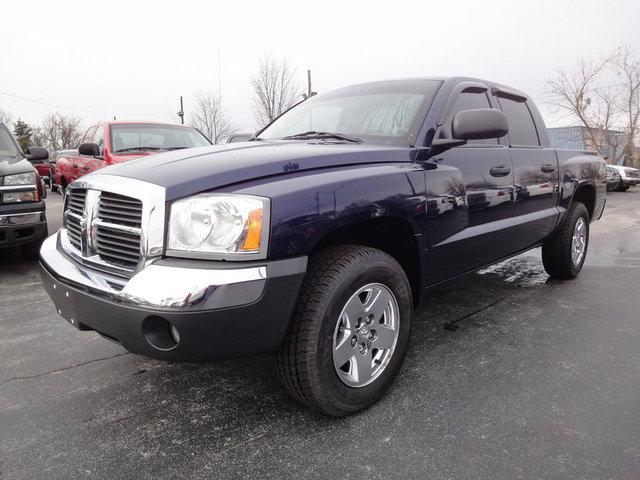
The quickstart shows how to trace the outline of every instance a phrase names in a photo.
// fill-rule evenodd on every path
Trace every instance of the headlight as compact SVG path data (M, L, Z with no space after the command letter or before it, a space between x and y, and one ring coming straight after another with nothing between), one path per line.
M4 193L1 198L3 203L10 203L33 202L38 200L38 199L35 191L29 191L25 192L16 192Z
M269 225L269 200L261 197L227 194L201 194L174 202L171 206L169 225L169 240L167 246L169 256L174 251L176 255L193 254L188 256L199 257L212 255L217 258L224 258L243 255L249 255L255 258L265 258Z
M27 185L36 185L36 174L33 172L28 172L26 173L22 173L18 174L8 175L4 177L4 186Z

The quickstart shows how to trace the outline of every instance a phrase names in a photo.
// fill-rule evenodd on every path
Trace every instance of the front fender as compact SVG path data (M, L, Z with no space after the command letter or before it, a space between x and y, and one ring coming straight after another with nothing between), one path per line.
M415 235L426 235L426 219L425 176L421 167L408 163L391 163L393 164L357 165L325 169L273 177L223 189L224 191L263 196L271 198L271 220L270 241L268 257L274 259L298 255L308 255L323 238L343 227L367 220L385 218L402 219L408 224Z

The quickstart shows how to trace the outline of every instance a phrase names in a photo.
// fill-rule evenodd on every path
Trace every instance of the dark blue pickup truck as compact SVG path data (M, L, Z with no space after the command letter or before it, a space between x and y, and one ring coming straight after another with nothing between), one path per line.
M166 360L203 361L276 351L283 384L296 399L325 414L341 416L363 409L378 399L398 373L407 349L413 311L431 286L541 245L544 266L551 277L570 280L579 274L587 252L590 222L601 217L605 203L606 184L604 162L595 153L552 150L540 114L529 97L518 91L478 79L457 77L388 81L352 86L315 96L290 109L248 142L170 152L106 168L72 183L65 200L64 227L46 241L41 250L42 279L60 314L80 330L93 330L133 352Z

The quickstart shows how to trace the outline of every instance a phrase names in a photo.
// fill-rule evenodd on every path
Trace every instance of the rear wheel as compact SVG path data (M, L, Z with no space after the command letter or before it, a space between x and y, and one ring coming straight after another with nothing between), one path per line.
M589 238L589 215L584 205L579 202L572 202L566 215L564 223L542 246L542 257L545 270L551 277L561 279L573 279L578 275L582 268L587 254Z
M329 248L312 257L286 337L277 356L280 375L286 388L294 398L307 406L327 415L344 416L366 408L381 397L397 375L406 352L411 324L412 302L410 286L404 271L394 259L382 251L361 246L340 246Z
M630 186L628 185L621 185L618 189L619 191L624 192L628 190L629 190Z

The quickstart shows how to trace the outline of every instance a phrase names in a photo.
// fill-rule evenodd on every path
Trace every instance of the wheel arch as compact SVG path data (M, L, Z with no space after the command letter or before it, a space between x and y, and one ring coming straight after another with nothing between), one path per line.
M422 266L424 262L423 253L423 239L421 235L416 235L408 221L399 217L381 217L347 224L329 232L318 240L313 246L310 253L312 255L330 246L343 245L359 245L378 249L388 254L396 260L403 269L410 283L414 306L418 307L424 288L424 278Z
M596 203L596 189L594 185L585 182L579 185L574 192L571 199L571 203L575 202L579 202L585 205L586 209L589 214L589 220L593 222Z

